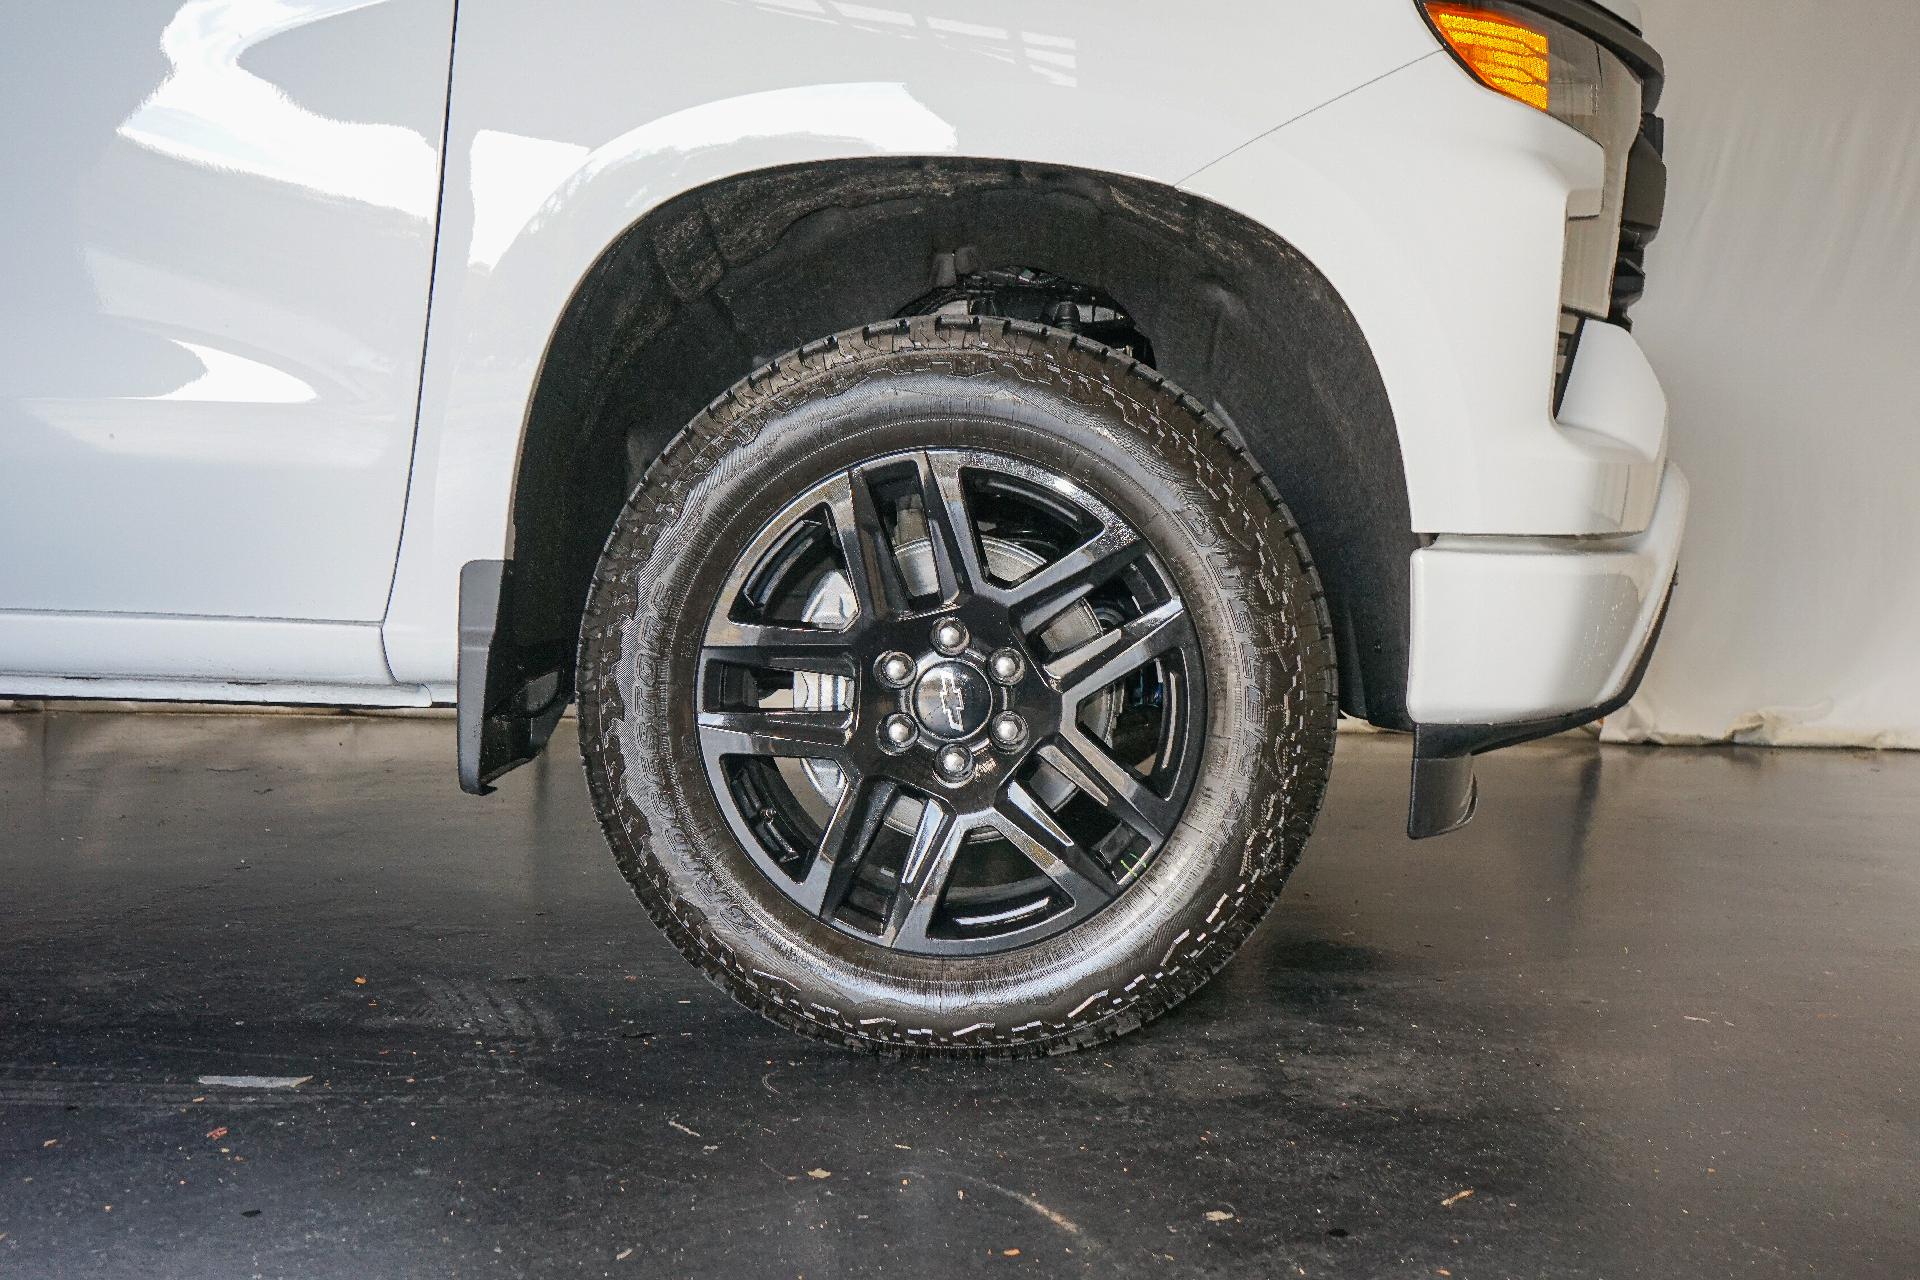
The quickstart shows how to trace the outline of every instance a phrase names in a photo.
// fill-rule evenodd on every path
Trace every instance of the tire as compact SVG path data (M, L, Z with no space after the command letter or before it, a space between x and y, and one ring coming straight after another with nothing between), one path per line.
M1328 614L1305 546L1279 496L1229 429L1152 369L1061 331L997 318L926 316L870 326L813 343L754 372L704 410L650 466L604 548L582 626L578 720L593 803L619 866L649 914L685 956L738 1001L791 1030L863 1050L914 1056L1029 1057L1087 1047L1139 1027L1192 993L1225 964L1276 899L1316 819L1333 751L1336 681ZM926 558L969 553L984 564L1014 533L1045 525L1040 479L1062 477L1071 496L1058 520L1107 520L1140 536L1124 582L1088 591L1052 628L1110 607L1126 635L1147 635L1149 617L1185 617L1179 645L1097 694L1076 647L1059 659L1037 638L1018 687L988 690L1017 711L1034 681L1033 732L1057 720L1058 734L1023 756L1001 753L997 736L966 740L971 780L946 795L927 772L961 764L935 733L1001 734L1001 714L982 730L973 657L923 656L893 718L916 736L896 765L877 764L867 708L905 668L852 669L829 711L763 711L761 675L741 676L714 637L788 635L771 622L735 624L735 610L759 607L749 550L808 492L837 493L842 474L880 494L881 474L905 476L874 576L908 564L913 512L926 524ZM1073 763L1086 733L1108 732L1118 758L1122 731L1088 718L1096 701L1109 726L1143 726L1161 770L1148 788L1065 787L1047 761ZM806 718L865 754L819 784L818 762L757 756ZM843 571L856 602L850 630L927 612L907 587ZM769 562L801 561L846 534L829 504L796 517ZM874 789L866 810L855 799L868 770L915 769L923 791ZM850 853L829 864L806 841L828 843L841 814L862 814ZM1044 783L1065 796L1037 841L1026 818ZM961 508L940 508L928 467L969 486ZM1024 588L975 565L972 580L1008 599ZM938 848L951 879L929 889L928 851ZM1099 845L1066 831L1069 813L1094 832L1115 821ZM827 805L818 834L785 808ZM905 846L890 879L878 862L883 841ZM1005 504L989 535L976 514L988 500ZM1016 901L1015 909L964 914L962 903ZM708 709L737 678L746 701ZM1046 703L1053 681L1082 701ZM960 826L961 809L978 803L981 826ZM843 907L820 907L840 875ZM861 556L856 541L823 581ZM1012 871L963 873L997 858ZM1028 809L1009 805L1021 776Z

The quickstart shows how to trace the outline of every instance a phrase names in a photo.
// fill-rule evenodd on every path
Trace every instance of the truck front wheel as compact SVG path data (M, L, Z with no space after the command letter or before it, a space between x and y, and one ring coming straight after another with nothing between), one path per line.
M1313 824L1332 753L1336 682L1328 621L1305 547L1279 498L1230 433L1198 403L1137 362L1057 330L991 318L931 316L873 326L816 342L757 371L700 414L655 461L619 519L598 568L581 635L580 727L593 801L618 862L647 911L688 958L739 1001L796 1031L878 1051L1017 1057L1084 1047L1137 1027L1194 991L1229 958L1275 899Z

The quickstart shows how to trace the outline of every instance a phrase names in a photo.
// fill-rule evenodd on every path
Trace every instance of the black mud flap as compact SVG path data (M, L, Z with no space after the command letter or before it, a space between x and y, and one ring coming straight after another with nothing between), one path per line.
M457 685L458 773L461 788L470 794L488 795L496 778L538 756L572 696L572 671L565 655L546 646L538 650L514 644L502 625L512 598L513 566L509 561L472 561L463 566L460 579Z
M1596 721L1624 707L1638 690L1649 667L1670 607L1672 586L1634 668L1620 692L1603 704L1536 721L1489 724L1415 725L1408 827L1409 838L1419 840L1447 834L1465 825L1474 815L1479 795L1473 760L1479 754L1558 734Z

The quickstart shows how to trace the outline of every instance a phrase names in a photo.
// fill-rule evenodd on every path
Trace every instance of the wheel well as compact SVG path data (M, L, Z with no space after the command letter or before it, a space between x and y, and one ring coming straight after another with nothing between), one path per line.
M1365 338L1331 285L1304 257L1267 229L1229 210L1158 184L1085 170L992 161L882 158L790 166L731 178L672 198L630 228L595 262L556 326L530 406L512 510L512 590L501 604L487 684L494 690L556 672L569 690L577 633L596 558L634 481L677 431L726 387L775 355L830 333L888 317L970 270L1020 266L1043 271L1116 299L1151 345L1154 366L1229 421L1279 488L1303 531L1327 593L1338 640L1342 709L1383 725L1405 728L1409 554L1416 547L1392 410Z

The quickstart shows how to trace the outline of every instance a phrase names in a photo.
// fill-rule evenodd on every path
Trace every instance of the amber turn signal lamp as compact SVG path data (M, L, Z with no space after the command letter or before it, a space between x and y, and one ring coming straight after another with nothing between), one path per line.
M1549 109L1550 58L1549 36L1502 12L1475 5L1452 3L1425 3L1425 9L1435 29L1457 57L1488 87L1545 112Z

